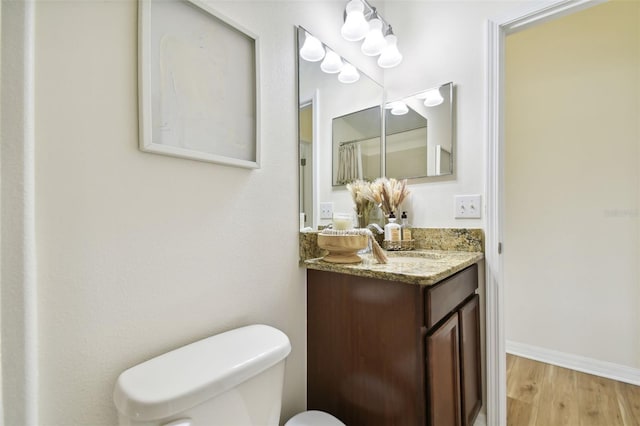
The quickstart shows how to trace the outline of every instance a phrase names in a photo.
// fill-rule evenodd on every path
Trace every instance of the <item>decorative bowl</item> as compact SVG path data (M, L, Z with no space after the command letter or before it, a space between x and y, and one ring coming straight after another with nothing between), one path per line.
M324 256L323 260L333 263L359 263L362 259L355 253L367 247L368 243L368 235L327 235L319 234L317 242L319 247L329 251L328 255Z

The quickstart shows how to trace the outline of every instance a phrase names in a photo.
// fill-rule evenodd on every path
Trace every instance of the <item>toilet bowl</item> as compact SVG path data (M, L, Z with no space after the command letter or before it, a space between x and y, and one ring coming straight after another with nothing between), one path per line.
M318 425L329 426L346 426L333 416L325 412L315 410L311 410L300 413L296 415L286 422L284 426L314 426Z
M114 391L114 402L118 412L119 426L196 426L213 425L228 426L279 425L285 361L292 348L288 337L278 329L265 325L250 325L206 338L164 354L124 371L118 378ZM307 411L296 415L286 422L284 426L346 426L331 414L319 411Z

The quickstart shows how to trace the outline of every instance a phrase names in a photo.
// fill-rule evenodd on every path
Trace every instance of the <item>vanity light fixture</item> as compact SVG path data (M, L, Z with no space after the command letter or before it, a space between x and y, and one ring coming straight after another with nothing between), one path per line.
M305 32L305 41L302 46L300 50L300 56L304 59L311 62L315 62L319 61L323 59L325 55L325 50L322 43L318 39L311 35L307 32Z
M341 28L341 33L344 38L349 41L358 41L364 39L369 30L369 24L365 18L364 13L365 6L361 0L351 0L346 6L344 22L343 26Z
M371 20L369 22L369 31L361 47L361 51L368 56L376 56L381 54L387 43L382 32L383 25L382 21L378 17L377 13L374 8Z
M348 84L353 83L359 80L360 75L357 69L352 65L348 63L345 63L340 72L338 76L338 80L343 83Z
M348 84L357 82L360 78L360 73L356 68L341 57L331 49L305 30L304 32L305 40L299 52L301 58L310 62L317 62L322 60L320 67L323 72L330 74L338 74L338 80L343 83Z
M344 64L340 56L328 48L326 48L326 54L321 64L321 68L325 73L334 74L339 72L343 69Z
M402 101L396 101L385 104L385 109L390 109L391 114L396 116L400 115L404 115L408 113L409 111L408 107L406 103Z
M397 66L402 60L402 56L399 51L397 45L397 39L392 30L391 25L382 18L377 12L376 8L370 5L367 0L350 0L346 7L344 15L344 23L341 29L341 33L344 38L349 41L359 41L365 39L361 47L362 52L366 55L371 56L375 56L380 55L377 62L380 67L385 68L389 68Z
M403 58L397 47L397 37L393 33L390 25L387 34L385 37L386 45L382 51L377 61L378 65L382 68L391 68L397 66L401 62Z

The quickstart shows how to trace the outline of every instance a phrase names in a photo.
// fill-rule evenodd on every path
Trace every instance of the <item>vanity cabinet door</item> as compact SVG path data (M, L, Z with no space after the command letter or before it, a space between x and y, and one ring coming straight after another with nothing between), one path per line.
M482 404L480 338L480 331L479 296L475 294L459 311L460 339L461 381L462 421L463 426L472 426Z
M429 334L426 341L427 351L427 370L428 390L429 426L461 426L460 368L459 334L458 313L454 312L444 323Z
M422 290L420 286L324 271L308 270L307 276L307 409L327 411L349 426L425 426L425 392L424 336L421 331L423 315Z

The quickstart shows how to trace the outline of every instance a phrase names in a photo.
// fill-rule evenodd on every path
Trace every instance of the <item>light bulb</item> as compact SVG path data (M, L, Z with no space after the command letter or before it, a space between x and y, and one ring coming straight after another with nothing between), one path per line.
M361 50L365 55L372 56L380 55L386 45L385 39L382 33L382 29L383 25L381 19L375 18L369 21L369 30L363 43L361 47Z
M338 76L338 80L343 83L350 84L348 83L353 83L359 80L360 75L357 69L352 65L348 63L345 63L339 75Z
M342 37L349 41L357 41L361 40L366 36L369 29L369 25L364 16L364 4L359 0L351 0L346 7L346 18L341 30Z
M443 103L444 99L440 93L439 88L435 88L426 92L426 96L425 98L424 105L428 107L432 107L437 106Z
M396 101L385 104L385 109L389 109L392 111L390 111L392 115L402 115L407 114L409 110L408 107L405 102L401 101Z
M401 103L392 109L391 112L392 115L404 115L408 113L409 111L407 105L403 103Z
M385 37L386 45L379 57L377 61L378 65L383 68L391 68L397 66L402 60L402 56L399 51L397 47L397 39L395 35L390 34Z
M321 65L321 69L325 72L331 74L337 73L341 71L341 70L344 65L342 60L340 56L331 50L327 48L325 57Z
M300 56L304 59L311 62L316 62L321 60L325 55L325 51L323 46L321 42L316 38L309 34L310 33L305 32L305 41L300 51Z

